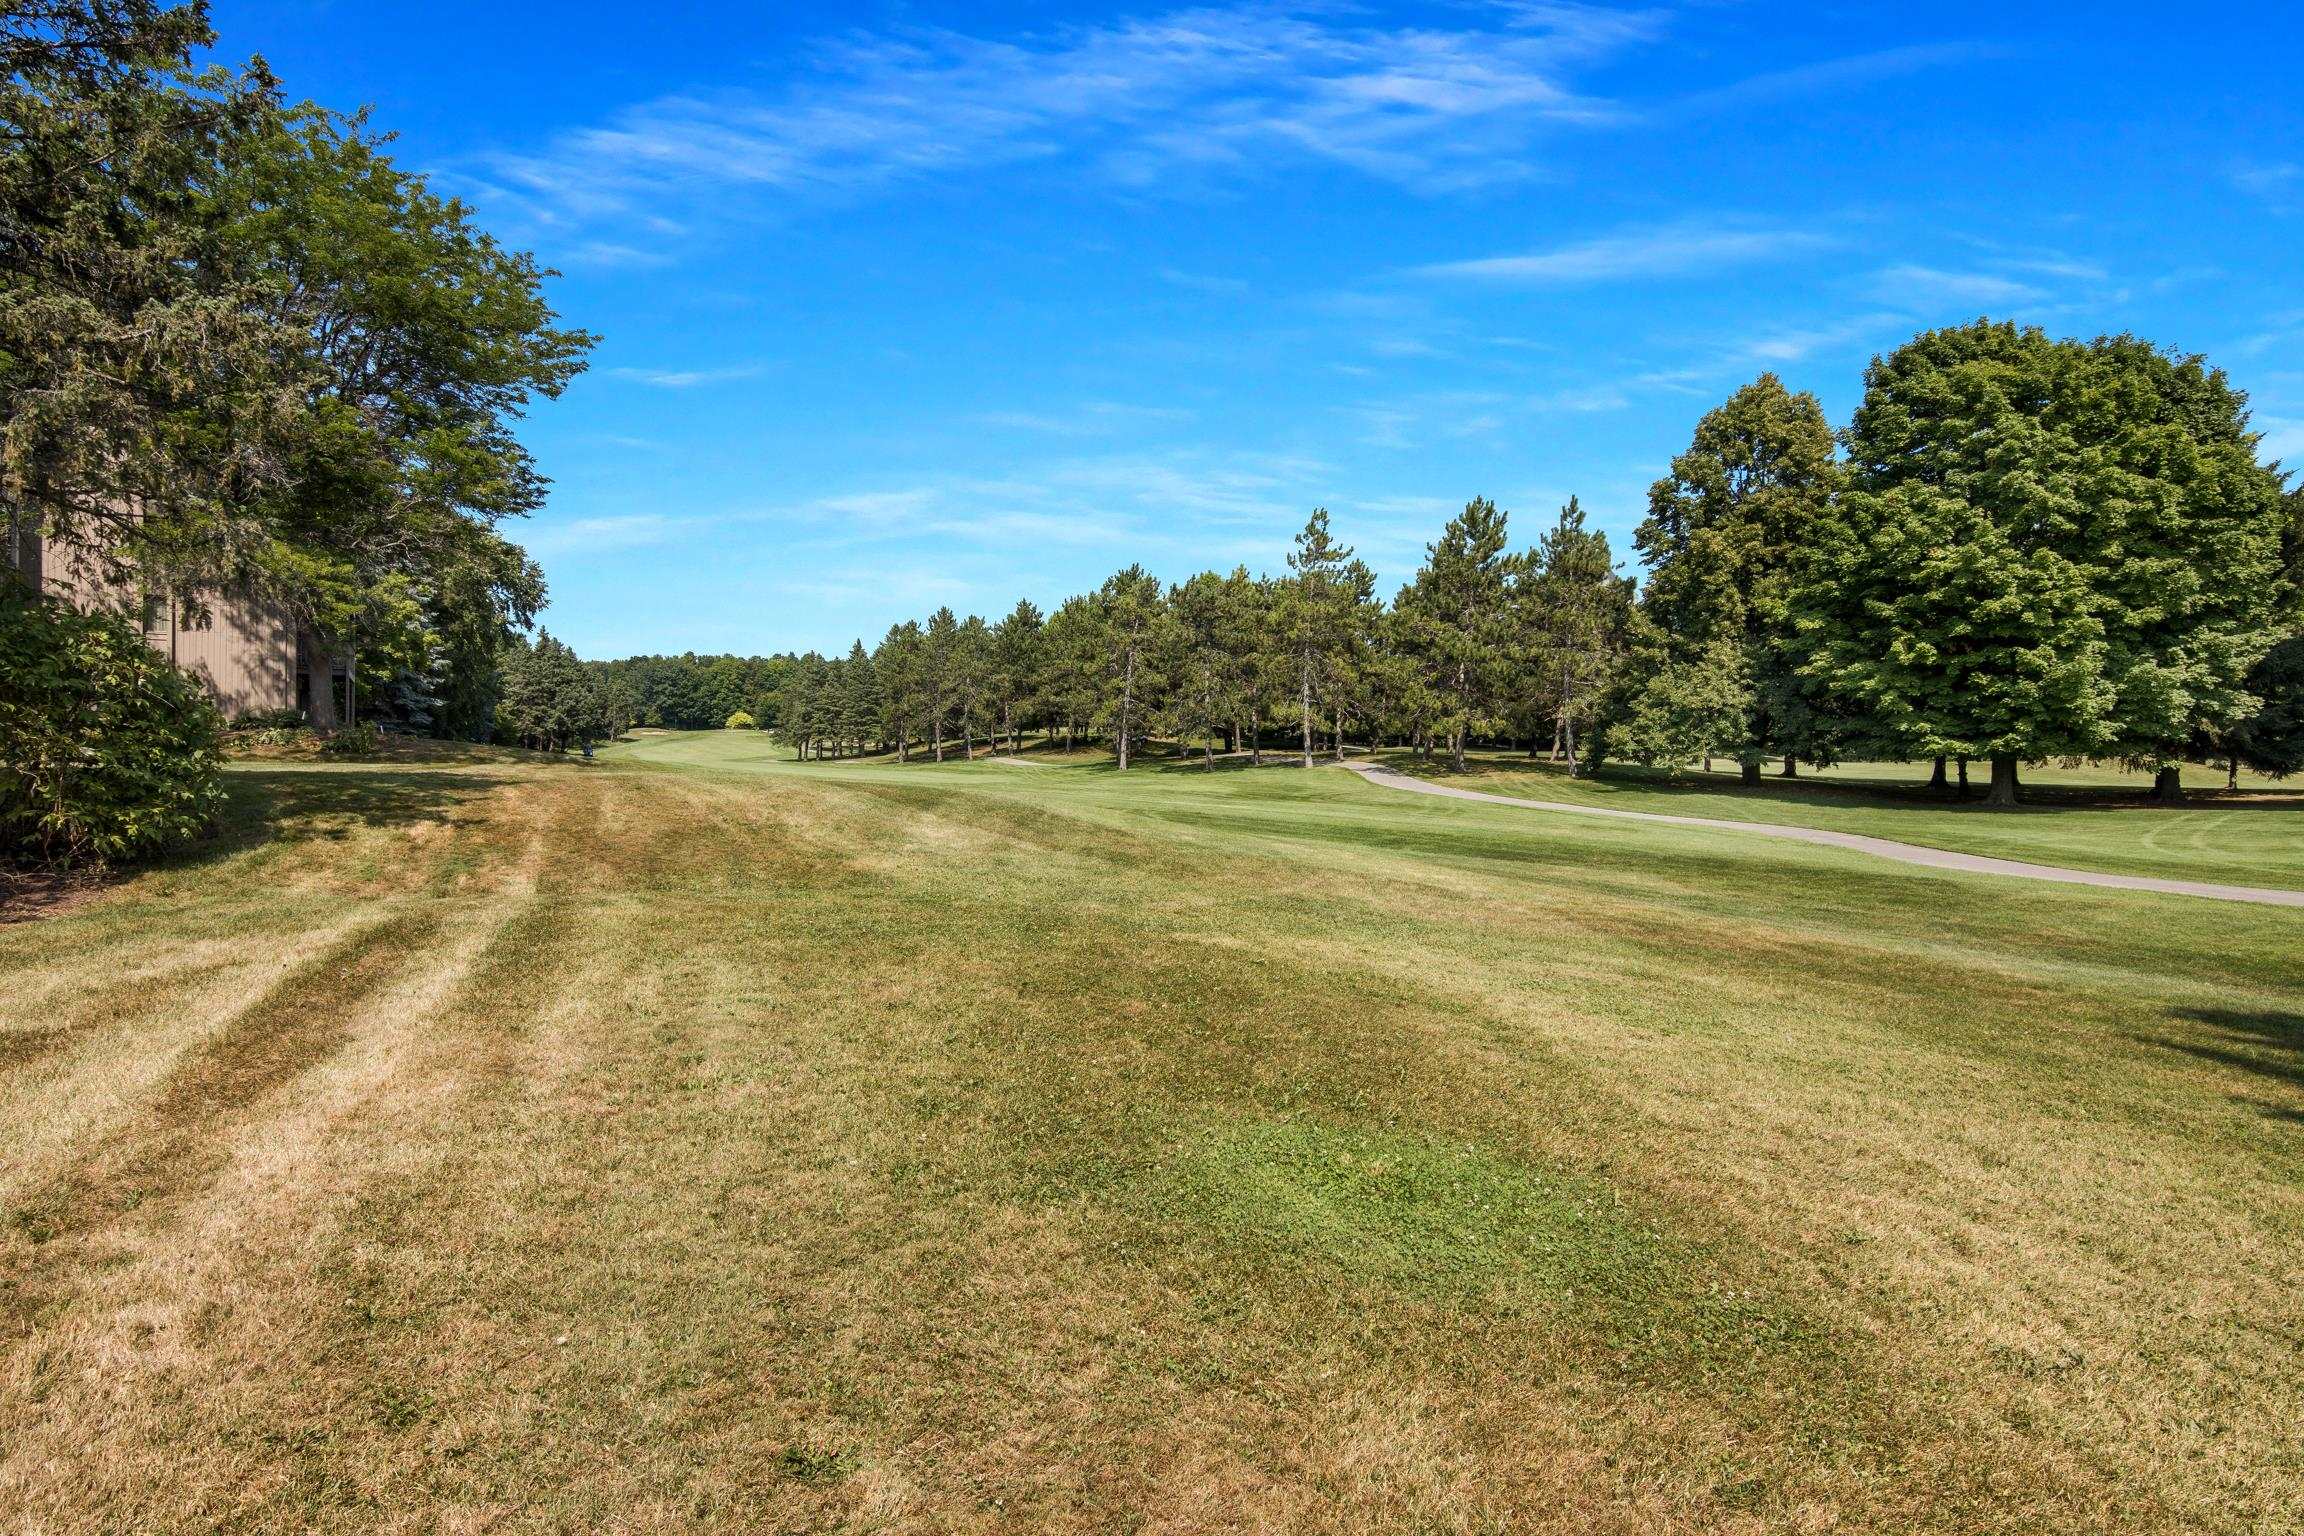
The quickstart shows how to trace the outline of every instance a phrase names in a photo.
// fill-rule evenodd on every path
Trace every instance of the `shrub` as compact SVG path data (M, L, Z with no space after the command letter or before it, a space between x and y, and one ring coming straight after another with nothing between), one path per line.
M307 723L304 711L294 706L274 709L251 711L242 714L230 720L229 729L236 732L256 732L289 731L304 727Z
M740 710L727 717L725 728L731 730L751 730L759 728L755 717L748 712Z
M325 755L349 757L370 756L378 751L381 741L381 732L376 724L364 722L333 733L322 742L320 750Z
M209 827L224 798L219 777L221 716L198 687L116 617L84 614L18 590L0 592L0 854L61 864L120 861L147 855L198 836Z

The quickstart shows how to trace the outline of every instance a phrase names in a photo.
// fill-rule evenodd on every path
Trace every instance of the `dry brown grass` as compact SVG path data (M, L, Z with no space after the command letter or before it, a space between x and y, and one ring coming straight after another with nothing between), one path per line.
M980 768L733 771L485 764L251 774L244 830L215 861L154 873L70 917L0 931L0 1303L0 1528L374 1530L2282 1531L2299 1508L2293 1280L2304 1254L2291 917L1881 873L1831 856L1528 827L1484 807L1429 807L1327 775L1140 777Z

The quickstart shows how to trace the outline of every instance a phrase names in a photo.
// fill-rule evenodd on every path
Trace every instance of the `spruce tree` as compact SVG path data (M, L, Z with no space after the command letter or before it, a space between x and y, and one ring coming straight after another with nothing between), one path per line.
M1622 664L1631 607L1632 581L1618 576L1606 534L1587 528L1579 500L1572 496L1524 566L1516 594L1535 687L1565 752L1571 777L1581 774L1577 730L1593 721Z
M1441 733L1448 742L1453 768L1463 772L1467 737L1496 727L1508 660L1507 590L1510 561L1506 553L1506 516L1487 498L1474 498L1427 549L1427 561L1396 601L1398 639L1421 667L1419 696L1429 703L1425 728Z

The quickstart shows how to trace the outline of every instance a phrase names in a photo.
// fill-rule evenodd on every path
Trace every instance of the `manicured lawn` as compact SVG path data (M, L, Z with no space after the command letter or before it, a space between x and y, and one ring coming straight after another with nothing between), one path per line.
M1460 777L1440 757L1427 765L1406 752L1384 753L1384 761L1404 771L1493 793L1698 816L1798 824L1884 837L1959 851L2121 873L2284 888L2304 888L2304 779L2282 783L2244 774L2240 790L2226 793L2224 772L2196 766L2186 772L2188 804L2170 809L2145 801L2149 778L2099 766L2027 770L2027 803L2012 812L1983 807L1985 770L1978 768L1974 801L1945 802L1925 793L1926 765L1848 764L1785 782L1771 775L1756 789L1742 786L1731 764L1709 775L1695 769L1673 774L1611 764L1600 777L1571 779L1562 765L1511 754L1475 754Z
M712 733L635 741L598 761L244 766L223 844L66 914L0 932L0 1508L27 1529L1536 1531L2276 1532L2304 1501L2295 1278L2304 1268L2304 924L2294 912L1918 872L1832 851L1405 796L1330 770L792 764L757 735Z

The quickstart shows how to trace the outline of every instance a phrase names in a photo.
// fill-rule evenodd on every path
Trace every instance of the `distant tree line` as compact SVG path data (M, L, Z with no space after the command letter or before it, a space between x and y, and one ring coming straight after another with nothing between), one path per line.
M752 663L776 688L701 695L680 722L711 725L743 707L810 759L877 750L966 756L1038 732L1107 743L1123 769L1155 734L1217 752L1341 755L1348 741L1403 743L1462 765L1468 745L1514 742L1585 773L1611 757L1662 765L1731 759L1749 776L1854 758L1934 761L1939 788L1986 763L1994 803L2015 802L2020 764L2064 757L2114 759L2154 771L2161 796L2179 796L2178 764L2206 755L2280 776L2304 766L2304 495L2258 459L2244 396L2206 362L2124 336L2084 342L1985 320L1923 335L1871 366L1855 418L1836 434L1817 400L1765 374L1701 419L1689 448L1654 485L1633 543L1646 572L1637 590L1573 497L1529 548L1512 549L1504 511L1476 498L1442 530L1414 578L1384 605L1367 568L1314 511L1277 576L1206 572L1167 586L1136 565L1045 614L1027 601L993 624L944 609L840 655ZM645 658L609 666L690 678L734 659Z
M779 719L782 695L799 663L793 656L745 657L688 653L676 656L642 656L586 664L599 684L608 714L618 732L634 727L687 730L721 728L738 714L748 715L756 726L773 728Z

